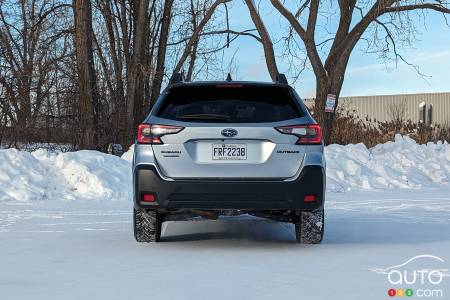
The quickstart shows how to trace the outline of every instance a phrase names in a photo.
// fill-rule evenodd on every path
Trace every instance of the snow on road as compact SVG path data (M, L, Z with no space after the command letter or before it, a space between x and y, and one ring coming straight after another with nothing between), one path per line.
M446 261L445 268L450 268L450 188L433 189L369 192L328 193L326 232L323 244L314 246L296 245L292 225L260 219L244 217L213 221L169 222L164 224L163 242L158 244L138 244L133 240L131 218L131 203L98 201L59 202L52 201L29 204L0 204L0 299L272 299L338 299L386 299L388 289L392 287L384 276L368 270L399 264L416 255L429 254L438 256ZM446 278L439 287L449 298L450 292L450 279Z
M450 147L447 143L418 145L408 138L397 136L396 141L368 149L361 145L331 146L326 149L327 161L328 192L326 198L326 225L323 245L296 245L293 225L243 216L210 221L168 222L164 223L162 244L139 244L134 241L132 230L130 191L130 151L123 159L91 151L53 154L40 150L30 153L9 149L0 151L0 299L271 299L387 299L388 288L412 288L417 298L422 285L392 285L385 276L372 271L400 264L415 256L424 254L437 256L445 261L439 267L450 270ZM437 299L450 299L450 278L444 278L440 284L432 287L444 293Z

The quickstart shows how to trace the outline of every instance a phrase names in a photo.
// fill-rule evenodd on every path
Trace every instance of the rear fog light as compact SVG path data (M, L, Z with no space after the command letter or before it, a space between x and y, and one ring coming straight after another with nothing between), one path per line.
M145 202L154 202L155 200L155 196L152 194L143 194L142 197L142 201Z
M304 202L310 203L308 202L315 202L317 198L316 195L305 195L304 198Z

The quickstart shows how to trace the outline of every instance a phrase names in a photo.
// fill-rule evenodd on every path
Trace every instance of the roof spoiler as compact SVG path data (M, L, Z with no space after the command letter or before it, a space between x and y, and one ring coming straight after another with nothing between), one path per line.
M285 75L281 73L278 73L275 79L275 82L281 84L288 84L288 83L287 79Z
M185 79L184 72L180 72L182 73L173 73L173 75L171 76L169 84L171 85L173 84L185 82Z

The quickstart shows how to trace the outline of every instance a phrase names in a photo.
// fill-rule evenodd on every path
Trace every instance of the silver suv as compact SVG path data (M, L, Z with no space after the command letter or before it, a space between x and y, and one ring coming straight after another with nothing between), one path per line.
M162 222L184 220L196 217L216 219L222 216L246 214L295 224L296 241L313 245L322 241L324 225L325 165L321 129L294 90L287 83L284 75L280 74L275 83L235 82L229 80L222 82L184 82L180 76L175 76L156 102L151 112L138 129L133 162L134 208L134 232L137 242L156 242L160 240Z

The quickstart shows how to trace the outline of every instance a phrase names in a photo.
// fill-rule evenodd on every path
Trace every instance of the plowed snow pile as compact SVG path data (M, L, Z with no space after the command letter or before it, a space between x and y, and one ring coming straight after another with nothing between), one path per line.
M363 144L349 145L329 145L325 150L327 166L327 189L334 192L353 190L364 190L394 188L418 188L424 186L447 184L450 180L450 146L447 142L429 143L425 145L419 145L409 137L397 135L394 142L389 142L367 149Z
M74 200L79 199L130 200L132 192L131 167L132 149L121 158L94 151L81 151L69 153L50 153L44 150L38 150L30 153L13 149L0 150L0 201L20 201L43 200ZM401 188L418 188L425 186L448 184L450 180L450 145L446 143L430 143L426 145L419 145L408 137L404 137L397 135L394 142L390 142L368 149L363 144L351 145L330 145L325 149L327 164L327 190L333 192L340 192L352 190L363 190Z
M131 171L130 163L118 157L95 151L81 151L65 153L50 153L44 150L38 150L31 153L14 149L0 150L0 200L11 200L24 201L49 199L55 200L97 199L114 200L129 200L132 192Z

